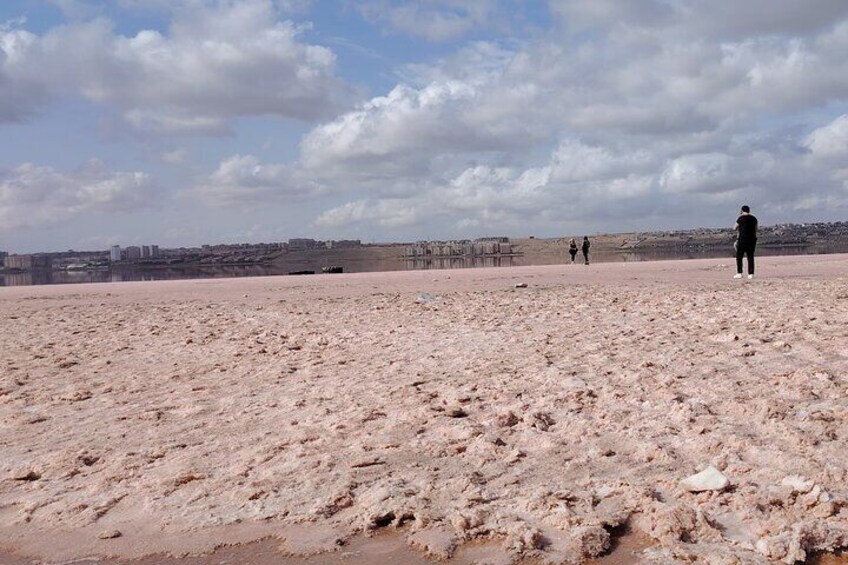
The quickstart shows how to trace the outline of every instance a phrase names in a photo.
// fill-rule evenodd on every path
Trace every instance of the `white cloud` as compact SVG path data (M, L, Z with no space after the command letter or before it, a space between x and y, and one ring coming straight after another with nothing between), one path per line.
M805 164L812 169L820 169L829 175L829 180L841 187L844 191L848 191L848 114L843 114L828 124L814 130L803 140L802 145L808 149L810 153Z
M302 2L213 0L119 0L136 10L154 9L172 19L168 29L123 35L107 20L73 22L39 35L23 31L21 23L0 28L0 121L22 120L40 109L47 99L74 93L117 113L122 123L139 132L220 134L241 116L277 116L322 122L300 139L300 152L287 163L270 153L289 155L290 131L277 137L251 120L241 120L233 145L271 139L258 159L259 146L221 150L238 154L218 161L190 193L210 204L243 204L256 211L266 204L290 211L325 206L315 222L322 227L375 225L398 234L429 229L527 232L527 225L557 233L566 221L609 230L628 217L635 224L704 225L734 213L742 199L762 211L764 221L791 221L793 212L826 202L837 215L846 198L846 113L848 95L848 5L842 0L748 2L717 0L708 6L697 0L575 0L547 3L558 18L549 28L518 37L503 32L511 23L500 20L511 3L465 0L377 0L347 5L384 30L410 35L397 44L383 37L387 56L368 60L376 66L365 75L354 65L338 73L380 85L395 71L396 82L356 107L343 105L347 90L337 77L335 53L304 38L330 35L327 29L309 29L284 20L283 14L305 8ZM465 36L476 39L446 54L447 46L422 46L415 38L450 42ZM161 159L184 166L185 152L160 153L191 140L158 145ZM221 142L192 147L192 164ZM369 30L357 28L334 44L347 45ZM401 61L398 69L380 67L388 61ZM346 52L341 61L362 61ZM72 9L89 3L64 2Z
M728 190L730 159L728 155L716 153L686 155L671 161L661 175L660 184L665 190L672 192L708 192Z
M336 228L364 222L376 224L383 227L392 228L414 225L422 218L415 203L401 199L381 199L374 201L360 200L346 203L326 211L319 216L314 223L318 226Z
M226 130L231 119L244 116L277 116L309 121L330 116L345 101L348 91L335 74L336 56L327 48L301 42L301 28L289 21L277 21L271 0L249 0L242 2L221 2L212 7L200 4L176 12L168 34L146 29L130 37L116 34L110 21L101 19L57 27L40 36L20 31L0 31L0 43L6 59L0 58L0 75L14 92L48 91L58 94L77 93L90 100L117 109L129 125L137 129L157 133L203 132L216 134ZM7 120L22 116L25 109L10 108L0 113Z
M35 113L49 98L49 90L41 77L28 64L26 53L37 40L36 36L23 30L11 29L7 26L0 26L0 122L19 122ZM21 25L20 21L9 25Z
M638 149L631 153L625 154L618 154L611 148L600 146L593 146L574 140L567 140L562 142L552 156L552 177L556 182L568 183L615 178L636 172L647 172L655 170L657 164L656 159L651 153L643 149Z
M320 194L323 189L321 185L305 177L295 168L288 165L274 164L263 164L253 155L234 155L221 161L217 169L193 190L208 204L225 206L235 204L248 206L266 203L300 200Z
M142 172L114 172L106 170L100 161L91 161L82 169L69 173L58 172L51 167L25 163L9 170L0 170L0 230L11 230L46 226L56 222L73 221L76 216L88 213L101 213L120 214L129 213L156 205L156 188L148 175Z
M475 89L471 85L458 81L440 84L432 84L420 90L401 85L393 89L387 96L374 98L359 110L345 114L334 121L315 128L301 143L303 162L313 169L321 169L328 165L349 165L369 164L369 170L381 176L381 167L388 167L389 171L397 165L392 159L408 157L406 166L411 166L411 162L443 151L450 145L455 145L461 136L466 143L474 144L474 137L468 135L469 128L458 128L454 118L462 115L475 98Z
M322 216L322 222L370 222L384 199L415 209L415 216L461 229L483 229L569 220L589 217L600 223L627 216L656 220L676 213L676 221L703 226L738 206L736 199L762 203L761 210L784 215L775 221L785 221L811 201L844 202L845 160L844 120L840 118L810 134L824 114L848 104L848 6L843 2L817 0L811 9L782 0L761 17L746 4L728 30L723 30L708 8L693 0L634 3L621 0L580 0L550 5L562 13L567 31L522 44L477 43L430 65L419 64L402 69L403 83L358 108L314 129L301 143L303 166L325 182L355 194L352 201ZM725 14L738 3L720 0L715 9Z
M848 114L843 114L830 123L811 132L804 141L804 145L809 149L813 157L823 159L832 160L840 160L844 164L848 164Z

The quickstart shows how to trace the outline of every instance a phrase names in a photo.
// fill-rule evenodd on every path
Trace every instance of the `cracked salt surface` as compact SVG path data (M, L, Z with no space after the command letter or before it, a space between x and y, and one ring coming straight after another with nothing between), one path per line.
M409 273L219 281L187 281L114 286L0 290L0 338L4 352L0 383L0 538L5 548L57 560L99 554L135 557L158 551L186 553L209 551L218 543L244 543L309 523L310 542L291 551L331 550L358 533L401 526L409 545L434 558L448 558L473 540L495 540L505 555L566 562L603 555L624 523L656 541L642 556L644 562L715 559L792 561L848 545L848 354L847 259L764 258L757 284L734 284L704 261L604 266L571 271L563 267L469 270L437 282ZM688 493L679 482L711 466L729 481L722 489ZM533 276L533 286L516 293L514 284ZM425 292L439 300L416 301Z

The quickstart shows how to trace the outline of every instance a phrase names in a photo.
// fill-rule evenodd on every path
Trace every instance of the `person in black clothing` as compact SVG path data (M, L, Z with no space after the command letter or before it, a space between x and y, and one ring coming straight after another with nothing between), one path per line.
M735 229L739 235L736 244L736 259L737 273L734 278L742 278L743 266L743 256L747 255L748 279L754 278L754 270L755 266L754 259L755 250L757 239L757 232L758 222L757 218L750 213L750 207L744 204L741 208L741 213L736 222Z
M583 242L581 247L583 256L584 257L585 265L589 265L589 253L590 243L587 236L584 236Z
M569 243L569 252L571 259L571 264L575 263L575 258L578 251L578 247L574 238L571 238L570 242Z

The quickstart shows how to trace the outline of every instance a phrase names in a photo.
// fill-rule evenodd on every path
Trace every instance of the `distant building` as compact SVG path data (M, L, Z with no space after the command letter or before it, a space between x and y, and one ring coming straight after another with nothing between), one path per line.
M313 239L307 238L297 238L293 239L288 239L288 245L290 250L299 250L314 249L319 247L319 242Z
M0 251L0 263L2 263L7 255L8 255L8 253L4 251Z
M510 255L514 253L512 247L507 238L482 238L473 242L468 240L439 242L420 241L405 248L404 257L479 257L505 255Z
M26 254L24 255L7 255L3 260L4 268L11 269L25 270L48 269L52 269L52 259L50 255L36 255Z
M327 248L352 248L361 246L361 240L329 240L324 243Z
M117 262L121 260L121 247L118 245L113 245L110 249L110 261Z
M141 259L142 255L141 254L141 248L137 246L129 246L125 248L126 258L129 261Z
M157 245L151 245L150 248L150 257L155 258L159 257L160 255L159 246Z

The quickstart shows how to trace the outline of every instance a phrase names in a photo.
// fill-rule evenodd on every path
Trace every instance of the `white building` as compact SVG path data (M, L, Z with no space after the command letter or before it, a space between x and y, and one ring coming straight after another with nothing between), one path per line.
M121 260L121 247L117 245L113 245L110 249L110 261L115 262Z

